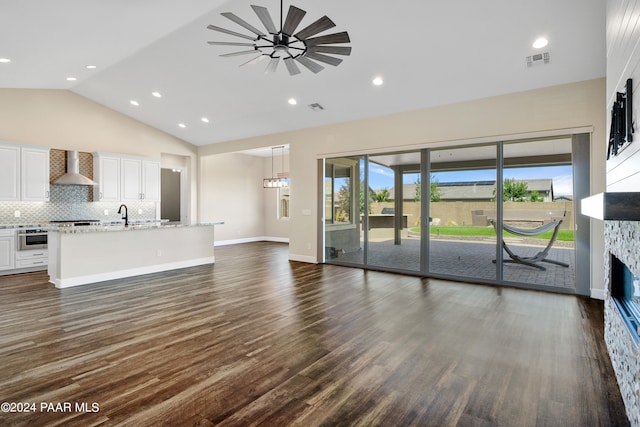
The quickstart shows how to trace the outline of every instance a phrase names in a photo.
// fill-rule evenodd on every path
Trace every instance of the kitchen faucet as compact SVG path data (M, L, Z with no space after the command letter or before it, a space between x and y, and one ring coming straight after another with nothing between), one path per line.
M125 227L128 226L128 209L126 205L125 204L121 204L117 213L120 214L122 213L123 206L125 211L122 217L125 221Z

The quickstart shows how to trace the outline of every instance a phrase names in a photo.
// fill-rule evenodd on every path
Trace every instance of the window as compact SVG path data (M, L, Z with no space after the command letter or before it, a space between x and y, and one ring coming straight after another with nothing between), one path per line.
M289 200L290 190L288 187L278 188L278 219L289 219Z

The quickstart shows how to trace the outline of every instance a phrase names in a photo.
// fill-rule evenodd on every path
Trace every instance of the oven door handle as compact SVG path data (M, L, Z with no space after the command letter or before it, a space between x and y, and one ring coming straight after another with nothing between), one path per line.
M23 233L25 234L19 233L17 235L18 237L22 237L39 236L46 236L49 234L45 232L43 233Z

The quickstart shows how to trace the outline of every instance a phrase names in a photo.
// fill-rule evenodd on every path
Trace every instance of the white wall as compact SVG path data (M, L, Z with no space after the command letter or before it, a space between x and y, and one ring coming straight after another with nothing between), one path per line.
M604 190L604 158L607 136L605 102L605 79L588 81L511 94L445 106L309 129L210 145L197 149L200 155L205 156L260 147L288 144L290 148L291 202L291 217L289 225L291 259L313 262L319 258L316 252L317 229L322 224L318 214L317 173L317 158L346 154L379 152L399 148L418 148L519 138L525 136L567 133L571 129L584 128L593 130L591 177L591 188L594 193ZM603 278L602 254L604 249L602 231L592 228L592 251L593 257L591 278L593 286L602 288Z
M607 5L607 85L606 100L607 111L610 111L616 96L616 92L625 92L625 85L628 78L633 79L633 120L636 130L634 137L636 141L624 147L618 156L613 157L606 163L607 175L607 191L639 191L640 165L640 138L639 125L637 121L638 104L640 100L640 47L638 43L640 39L640 7L635 1L623 0L608 0Z
M189 193L194 195L197 188L196 178L197 151L195 146L78 95L65 90L15 89L0 89L0 140L42 145L57 149L90 152L99 151L147 156L160 159L163 153L187 157L190 171ZM190 197L191 220L196 221L196 197Z
M200 190L199 217L201 221L224 221L224 225L216 226L216 243L229 243L254 240L265 235L264 218L264 190L262 186L262 182L264 171L264 163L263 158L239 153L231 153L216 156L205 156L200 158Z

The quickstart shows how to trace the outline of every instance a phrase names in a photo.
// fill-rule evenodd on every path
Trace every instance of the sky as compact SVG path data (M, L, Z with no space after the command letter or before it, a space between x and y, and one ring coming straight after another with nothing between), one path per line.
M551 178L553 182L554 195L572 195L572 166L547 166L545 167L513 168L508 168L504 169L504 178L523 180L532 179ZM496 172L494 168L493 170L476 170L464 171L436 172L432 173L432 178L441 183L450 182L489 181L495 181L496 177ZM384 188L391 189L393 186L393 170L374 164L370 164L369 173L369 184L372 189L379 190ZM405 184L410 184L416 182L418 174L405 175Z

